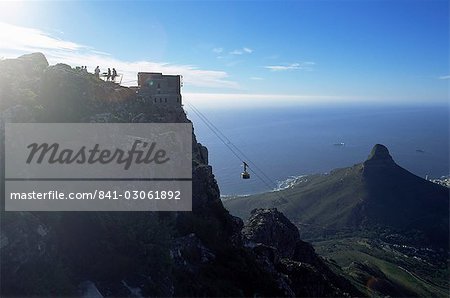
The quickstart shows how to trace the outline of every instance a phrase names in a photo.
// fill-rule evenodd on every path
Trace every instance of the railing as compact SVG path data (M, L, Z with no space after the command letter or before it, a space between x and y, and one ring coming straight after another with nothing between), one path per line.
M111 74L108 79L108 73L104 72L99 75L99 78L105 81L109 81L120 85L122 83L123 75L124 74L119 73L113 78Z

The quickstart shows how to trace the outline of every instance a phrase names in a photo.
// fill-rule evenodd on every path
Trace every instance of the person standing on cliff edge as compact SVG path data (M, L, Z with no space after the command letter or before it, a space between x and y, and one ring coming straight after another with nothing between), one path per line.
M95 69L94 73L97 79L98 77L99 79L100 73L100 69L98 65Z
M117 72L115 68L113 68L112 71L112 77L111 78L114 83L116 76L117 78Z

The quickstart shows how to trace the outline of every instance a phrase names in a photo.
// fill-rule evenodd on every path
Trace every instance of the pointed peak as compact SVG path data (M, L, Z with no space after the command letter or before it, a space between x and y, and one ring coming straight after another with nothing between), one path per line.
M376 144L372 149L370 154L368 157L367 161L372 160L392 160L392 158L387 147L381 144Z
M386 167L390 167L395 165L395 163L389 152L388 148L385 146L380 144L376 144L372 149L370 154L367 159L363 164L366 170L371 169L385 169Z

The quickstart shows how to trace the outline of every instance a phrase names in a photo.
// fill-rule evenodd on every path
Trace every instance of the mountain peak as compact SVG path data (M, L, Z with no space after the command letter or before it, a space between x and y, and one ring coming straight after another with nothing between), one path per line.
M392 159L392 158L387 147L381 144L376 144L372 149L370 154L367 160L385 160Z
M336 235L350 233L373 233L378 235L380 228L394 234L399 233L404 241L413 244L434 246L448 248L449 222L449 189L426 180L411 173L397 164L391 156L385 145L376 144L365 162L350 167L337 169L326 175L308 175L306 183L299 183L281 191L254 195L243 198L226 200L224 205L234 214L246 218L252 208L271 208L276 207L301 228L301 237L308 239L320 239L325 235ZM280 202L280 197L288 202ZM270 230L262 235L270 235ZM280 234L279 229L273 233ZM254 214L250 214L255 221Z
M387 147L381 144L376 144L372 149L370 154L364 164L365 167L370 166L379 166L394 165L395 163L391 156Z

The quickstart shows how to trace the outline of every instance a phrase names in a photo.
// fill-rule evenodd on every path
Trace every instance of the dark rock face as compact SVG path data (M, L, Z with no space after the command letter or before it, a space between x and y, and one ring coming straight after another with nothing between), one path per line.
M300 296L305 297L345 297L350 296L350 293L341 291L336 285L336 280L332 280L339 278L336 276L330 277L326 275L320 270L309 264L295 261L288 259L282 259L278 266L279 270L289 277L289 284L293 292L296 293L296 297ZM350 284L348 288L351 288Z
M385 146L380 144L376 144L372 149L370 155L369 155L367 160L363 163L364 171L379 171L389 167L395 167L396 165L388 150Z
M297 243L300 239L300 235L297 227L288 220L282 213L278 212L276 208L271 209L256 209L252 211L249 219L242 231L242 235L247 242L247 245L251 245L251 243L261 243L266 245L275 247L280 255L283 257L292 257L294 253Z
M392 160L392 159L391 155L390 155L387 147L381 144L376 144L372 149L367 161L380 160Z
M175 265L179 267L184 267L185 270L195 274L199 269L199 265L213 261L215 257L214 253L204 245L200 239L193 233L186 236L180 237L175 239L171 249L171 257L174 261Z
M268 209L254 209L251 213L251 215L241 232L246 246L253 247L261 244L266 246L273 247L277 253L277 257L291 259L295 261L322 266L322 262L316 254L312 245L301 240L298 228L282 213L275 208Z
M311 245L301 240L298 229L280 212L275 208L269 209L254 209L247 223L242 230L245 245L251 247L260 265L273 275L280 289L288 296L307 296L311 297L316 296L324 297L331 296L337 296L360 295L360 293L344 279L334 274L326 265L315 252Z

